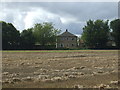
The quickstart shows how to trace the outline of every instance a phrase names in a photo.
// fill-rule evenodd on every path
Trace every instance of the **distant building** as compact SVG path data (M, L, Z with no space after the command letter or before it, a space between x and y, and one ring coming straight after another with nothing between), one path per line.
M109 41L107 42L107 46L111 47L109 46L113 47L116 47L116 45L114 37L113 38L112 33L109 33Z
M77 36L71 33L66 29L67 30L63 33L59 35L58 36L56 46L56 48L71 48L69 49L77 48L78 44L77 43Z

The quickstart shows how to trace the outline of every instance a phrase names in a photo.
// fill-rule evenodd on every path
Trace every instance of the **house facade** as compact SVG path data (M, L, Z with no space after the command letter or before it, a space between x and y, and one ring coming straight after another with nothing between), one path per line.
M56 48L71 48L69 49L77 48L78 44L77 43L77 36L71 33L66 29L66 31L59 35L58 36L56 46Z

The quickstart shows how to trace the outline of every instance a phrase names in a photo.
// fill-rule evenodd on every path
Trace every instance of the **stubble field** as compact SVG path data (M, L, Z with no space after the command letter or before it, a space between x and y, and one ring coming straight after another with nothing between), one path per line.
M2 82L3 88L117 88L119 83L118 82L118 51L116 50L76 50L74 51L37 51L33 52L33 51L28 52L22 51L21 52L17 51L13 52L9 51L3 51L2 54Z

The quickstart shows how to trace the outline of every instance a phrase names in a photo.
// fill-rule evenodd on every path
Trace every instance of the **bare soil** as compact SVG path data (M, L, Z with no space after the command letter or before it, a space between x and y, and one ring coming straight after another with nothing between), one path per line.
M3 88L73 88L78 86L80 87L87 88L91 88L104 87L115 88L119 85L115 82L118 82L118 51L116 50L102 51L97 50L81 51L80 50L77 52L3 52L2 55L2 70L3 68L2 75L2 79Z

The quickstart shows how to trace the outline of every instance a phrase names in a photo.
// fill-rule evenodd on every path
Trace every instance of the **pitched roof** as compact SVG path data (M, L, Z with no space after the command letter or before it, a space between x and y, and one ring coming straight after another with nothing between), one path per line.
M59 35L57 36L73 36L77 37L77 36L69 32L68 32L67 28L66 31Z

